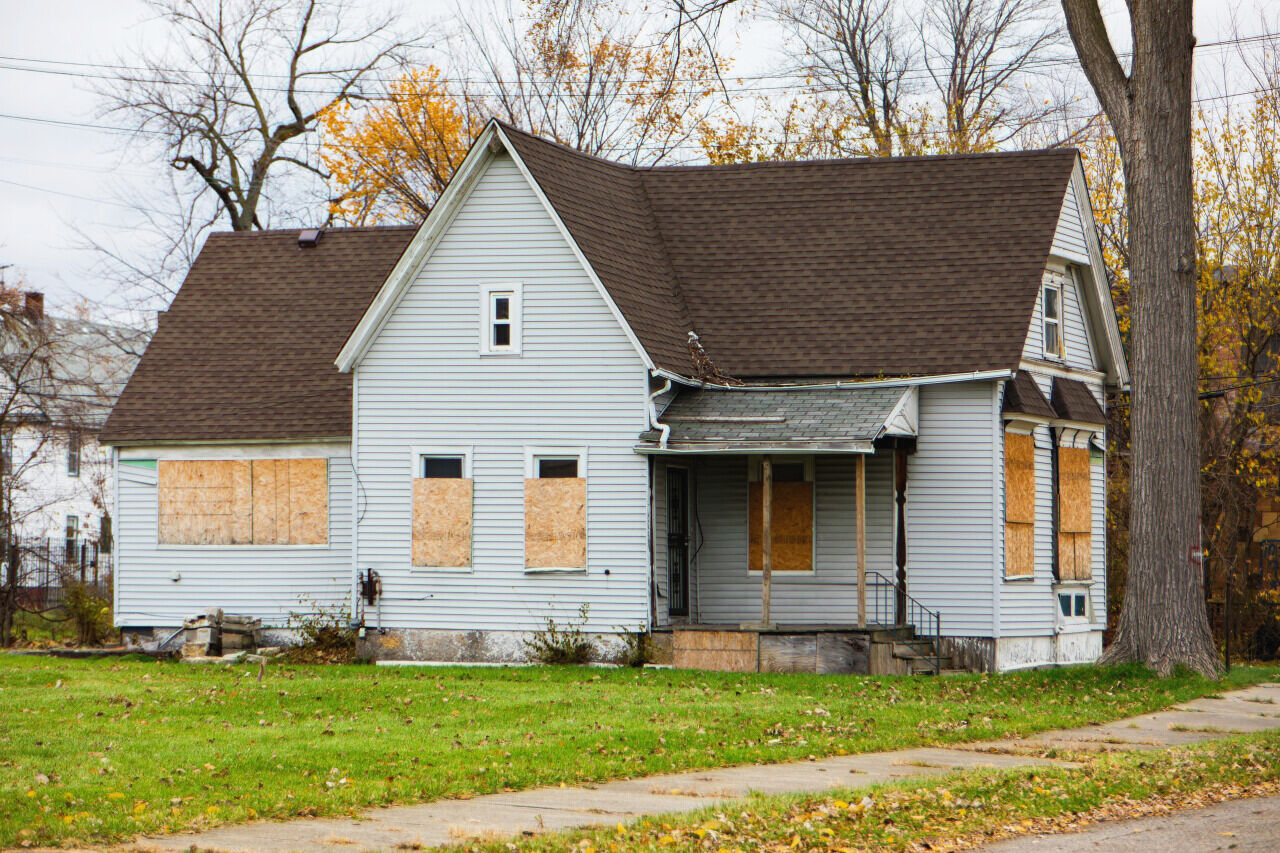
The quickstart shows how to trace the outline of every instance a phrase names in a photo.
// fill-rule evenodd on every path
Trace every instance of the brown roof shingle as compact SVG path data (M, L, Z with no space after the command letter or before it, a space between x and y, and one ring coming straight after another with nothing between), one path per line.
M102 440L111 442L150 441L263 440L349 438L351 431L351 375L338 372L333 359L413 237L417 226L330 229L313 248L299 248L297 230L210 234L101 432Z
M1051 400L1053 408L1059 418L1082 423L1102 425L1106 424L1106 417L1100 405L1087 386L1081 382L1061 377L1054 377L1052 387Z
M1002 414L1021 414L1050 419L1056 418L1055 412L1030 374L1025 371L1019 371L1012 380L1005 385L1005 394L1002 406Z
M740 377L916 375L1016 368L1077 152L1069 149L975 155L682 167L633 168L606 162L504 126L503 129L657 366L689 375L687 332L693 328L721 372Z

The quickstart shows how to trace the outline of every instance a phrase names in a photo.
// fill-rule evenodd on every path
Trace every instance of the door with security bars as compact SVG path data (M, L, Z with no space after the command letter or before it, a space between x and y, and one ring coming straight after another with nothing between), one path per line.
M690 563L689 544L689 475L687 469L670 467L666 471L667 491L667 550L669 615L673 617L686 617L689 613L689 567Z

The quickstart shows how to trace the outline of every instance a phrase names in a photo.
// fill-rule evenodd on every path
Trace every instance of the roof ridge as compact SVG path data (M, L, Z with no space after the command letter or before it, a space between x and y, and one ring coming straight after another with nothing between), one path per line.
M645 213L656 235L662 254L662 262L680 302L678 307L685 321L686 331L694 331L695 322L685 294L683 285L671 261L665 235L662 228L661 221L654 210L642 172L637 169L631 169L633 179L638 187Z
M421 224L399 223L393 224L346 226L329 226L319 229L327 233L384 232L410 229L417 230ZM276 236L286 234L295 234L307 229L302 227L259 229L246 231L226 230L211 231L209 236Z

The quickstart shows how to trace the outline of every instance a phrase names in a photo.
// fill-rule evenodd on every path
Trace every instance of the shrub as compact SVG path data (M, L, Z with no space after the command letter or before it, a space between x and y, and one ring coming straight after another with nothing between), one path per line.
M569 620L563 628L558 625L553 618L548 617L546 629L533 632L524 642L526 656L533 661L545 664L556 665L584 664L590 661L595 653L594 645L582 630L587 620L589 605L584 604L579 608L579 621Z
M286 660L297 663L348 663L355 660L357 645L357 631L350 626L350 614L344 605L326 606L320 603L304 598L301 603L310 608L302 611L291 611L288 625L298 633L300 641L286 650L282 656Z
M64 610L77 635L77 644L81 646L90 646L101 645L108 637L112 629L112 608L109 600L97 594L93 586L74 580L63 579L65 597Z

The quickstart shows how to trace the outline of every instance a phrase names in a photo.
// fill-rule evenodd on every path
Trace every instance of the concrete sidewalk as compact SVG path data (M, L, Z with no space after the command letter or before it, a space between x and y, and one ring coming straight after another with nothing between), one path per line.
M970 767L1016 767L1048 764L1073 765L1024 756L1017 752L1056 746L1076 750L1152 749L1207 740L1238 733L1280 728L1280 684L1266 684L1228 694L1220 699L1200 699L1160 712L1093 727L1042 733L1026 739L855 755L813 761L678 773L602 784L591 788L555 788L371 810L356 819L304 819L229 826L201 833L143 839L135 846L148 851L212 850L233 853L256 851L374 851L456 843L471 837L492 838L630 821L641 816L692 811L753 793L812 793L936 775Z
M1280 797L1229 801L1208 807L1178 811L1167 815L1101 823L1076 833L1016 838L978 849L980 853L1129 853L1134 850L1173 851L1180 853L1213 853L1230 850L1236 853L1272 853L1280 848Z

